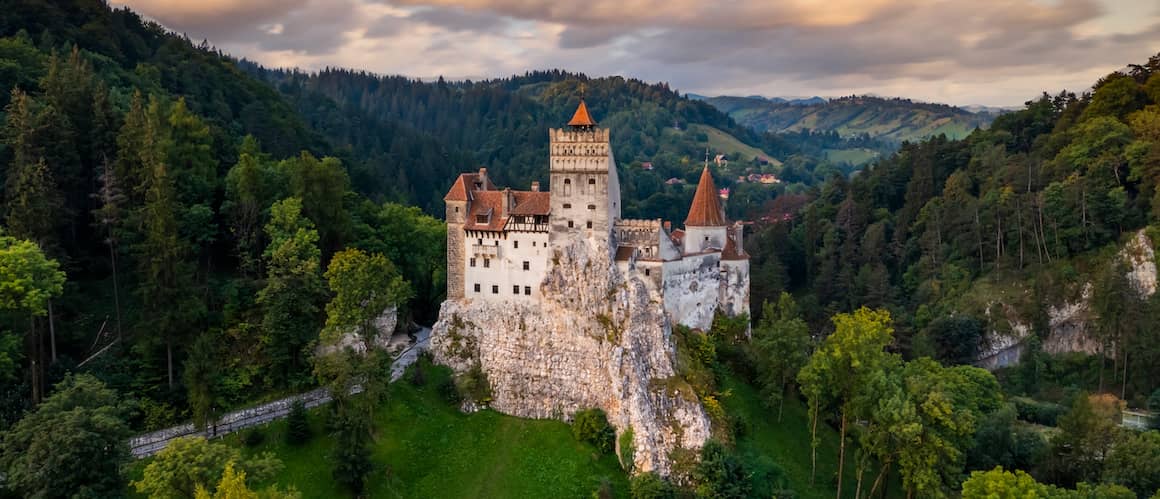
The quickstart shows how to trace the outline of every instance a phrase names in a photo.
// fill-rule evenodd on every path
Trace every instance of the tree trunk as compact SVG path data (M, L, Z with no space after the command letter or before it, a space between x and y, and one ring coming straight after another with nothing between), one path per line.
M1018 196L1015 196L1016 202L1017 224L1017 229L1019 240L1019 269L1022 270L1024 263L1024 242L1022 212L1022 208Z
M1098 393L1103 393L1104 389L1104 372L1106 364L1106 341L1101 343L1100 354L1100 358L1101 362L1100 365L1098 387Z
M41 348L34 315L30 314L30 331L31 348L32 354L30 357L30 373L32 393L32 401L34 405L38 405L41 399L40 366L40 361Z
M819 408L815 407L812 414L811 433L811 468L810 485L813 486L815 482L816 472L816 450L817 446L816 439L816 434Z
M1127 378L1129 353L1125 345L1123 351L1124 355L1122 383L1121 390L1120 398L1121 400L1125 399L1126 391L1126 384Z
M878 488L882 483L882 481L888 472L891 463L887 462L882 465L879 472L874 481L871 489L868 494L867 498L873 497Z
M122 331L121 308L119 298L119 290L116 254L113 244L110 243L109 246L112 271L114 298L116 323L117 337L117 341L121 344L120 348L124 348L123 341Z
M54 364L56 362L57 356L55 336L54 317L52 302L52 300L48 300L47 305L49 330L50 334L51 360Z
M168 386L171 390L174 386L174 374L172 352L172 340L167 337L166 342L167 367L168 377Z
M846 443L845 439L847 428L847 417L846 412L844 409L842 412L840 430L840 445L839 462L837 484L837 499L841 499L842 492L845 452Z

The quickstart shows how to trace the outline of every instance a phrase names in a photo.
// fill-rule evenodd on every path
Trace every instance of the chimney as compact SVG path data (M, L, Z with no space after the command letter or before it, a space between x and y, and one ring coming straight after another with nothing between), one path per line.
M531 191L534 192L539 192L540 190L540 183L537 181L533 181L531 184Z
M500 216L506 217L510 211L512 203L512 194L510 188L504 188L502 195L501 207L501 211Z
M671 232L671 221L664 221L663 224L664 228L666 232Z
M488 179L487 176L487 168L481 167L478 174L478 182L480 186L480 190L487 190Z

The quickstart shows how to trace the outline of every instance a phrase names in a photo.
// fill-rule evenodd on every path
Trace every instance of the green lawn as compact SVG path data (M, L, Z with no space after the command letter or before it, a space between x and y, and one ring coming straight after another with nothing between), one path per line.
M559 421L521 419L486 410L470 415L461 413L437 395L436 384L450 374L445 368L428 369L427 383L418 389L405 381L392 385L389 402L377 415L377 433L372 457L378 467L368 482L369 497L457 498L462 497L589 497L605 479L611 483L618 497L627 496L627 479L613 456L598 456L593 447L574 440L567 425ZM274 482L280 485L293 485L306 497L345 497L330 477L331 467L327 457L333 442L323 435L324 410L314 410L310 416L316 437L302 448L284 445L285 422L281 421L262 428L265 442L245 452L274 451L286 466ZM242 446L242 435L232 435L225 440L232 445Z

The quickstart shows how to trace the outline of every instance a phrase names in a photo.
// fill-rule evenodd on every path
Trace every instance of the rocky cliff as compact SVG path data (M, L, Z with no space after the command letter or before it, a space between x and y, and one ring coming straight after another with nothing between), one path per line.
M710 422L698 400L680 395L667 381L676 376L674 344L659 296L638 278L629 278L619 272L607 252L586 241L576 241L555 256L541 289L544 299L538 304L502 304L466 299L447 300L432 331L431 347L435 360L463 373L478 364L486 375L492 390L491 407L506 414L535 418L569 418L577 409L602 408L619 433L633 429L634 469L668 475L671 470L670 452L679 448L698 449L710 435Z
M1042 345L1045 352L1055 354L1070 352L1099 353L1100 346L1089 334L1094 318L1091 313L1092 283L1084 281L1077 283L1078 295L1075 299L1053 304L1041 304L1045 309L1048 331ZM990 318L1003 322L1003 331L995 330L990 331L980 351L978 365L990 369L1008 366L1017 363L1021 355L1024 342L1031 334L1031 321L1014 313L1011 305L998 298L988 309L988 315L993 310L1002 316ZM1125 263L1127 267L1126 278L1141 298L1147 299L1156 292L1158 276L1155 253L1152 242L1144 230L1140 230L1125 243L1116 256L1117 261Z

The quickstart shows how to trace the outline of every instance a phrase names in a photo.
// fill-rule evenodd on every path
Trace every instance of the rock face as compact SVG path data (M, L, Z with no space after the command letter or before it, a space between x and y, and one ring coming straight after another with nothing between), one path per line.
M1047 320L1048 334L1042 345L1044 352L1055 354L1073 352L1081 352L1094 355L1100 352L1100 344L1088 335L1093 319L1091 311L1092 285L1089 281L1080 284L1078 299L1056 304L1044 304ZM1126 278L1142 299L1149 299L1157 290L1157 280L1158 276L1155 252L1151 241L1143 229L1132 236L1116 256L1128 266ZM977 365L990 369L1004 367L1018 363L1023 350L1023 343L1031 334L1030 320L1016 316L1012 313L1005 313L1005 321L1011 333L991 331L977 361ZM996 301L1005 312L1010 312L1010 306Z
M670 452L679 448L698 449L710 435L710 422L699 401L684 397L667 382L676 375L671 330L658 295L639 278L628 278L617 270L608 252L587 241L578 240L558 252L540 289L544 298L538 303L502 303L454 298L443 303L438 321L432 328L431 350L436 360L461 373L479 364L492 389L492 408L511 415L535 418L569 418L577 409L602 408L619 434L631 427L634 438L634 469L668 475L671 470Z

